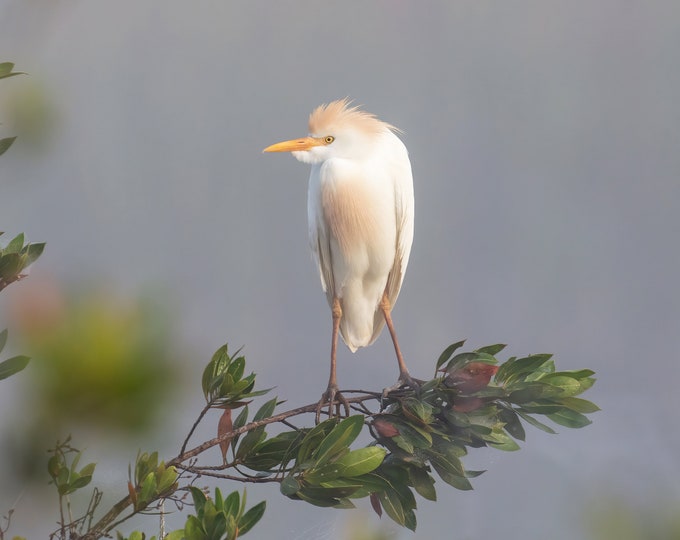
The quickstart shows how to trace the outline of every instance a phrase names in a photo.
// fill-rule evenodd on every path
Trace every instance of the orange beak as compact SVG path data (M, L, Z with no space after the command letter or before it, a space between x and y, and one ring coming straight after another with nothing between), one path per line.
M323 141L312 137L306 137L302 138L284 141L269 146L262 151L265 152L281 152L304 151L316 146L320 146L324 144Z

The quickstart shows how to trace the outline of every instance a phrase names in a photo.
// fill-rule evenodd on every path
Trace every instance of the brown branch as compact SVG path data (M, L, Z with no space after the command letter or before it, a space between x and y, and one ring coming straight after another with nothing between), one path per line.
M173 466L184 471L193 472L194 466L182 465L188 460L194 458L209 449L220 444L221 442L263 426L283 421L288 418L307 413L315 413L318 403L314 403L274 415L261 420L249 423L239 428L209 440L189 450L185 450L187 437L180 453L165 464L168 467ZM116 503L86 534L81 537L82 540L95 540L107 534L122 521L137 513L135 510L123 520L114 521L133 502L129 494ZM211 473L209 469L197 469L194 473L244 482L275 482L281 481L273 478L263 478L235 476ZM380 393L365 392L361 395L346 399L350 403L362 404L366 400L380 400ZM192 428L192 433L207 411L205 408ZM162 494L164 498L173 493L166 493Z

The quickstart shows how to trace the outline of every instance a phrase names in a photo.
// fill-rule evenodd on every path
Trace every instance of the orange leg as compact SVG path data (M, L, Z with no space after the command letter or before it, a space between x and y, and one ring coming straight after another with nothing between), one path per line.
M415 389L419 386L415 380L411 377L404 360L399 346L395 329L391 316L391 304L385 292L380 302L379 307L383 314L393 343L399 367L399 377L397 385L394 387L385 389L388 391L398 388L405 385Z
M349 404L340 392L337 384L336 365L337 345L340 321L342 316L342 310L339 299L336 296L333 300L332 311L333 326L332 333L331 356L331 367L329 380L327 389L323 395L317 406L316 413L316 422L320 422L320 414L325 404L328 404L328 411L329 417L333 416L333 404L336 408L336 415L340 416L340 406L344 406L345 415L349 417Z

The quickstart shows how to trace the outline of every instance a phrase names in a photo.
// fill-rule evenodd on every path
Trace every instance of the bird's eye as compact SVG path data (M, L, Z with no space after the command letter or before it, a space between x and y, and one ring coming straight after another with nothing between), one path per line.
M323 138L325 144L330 144L335 140L333 136L327 136Z

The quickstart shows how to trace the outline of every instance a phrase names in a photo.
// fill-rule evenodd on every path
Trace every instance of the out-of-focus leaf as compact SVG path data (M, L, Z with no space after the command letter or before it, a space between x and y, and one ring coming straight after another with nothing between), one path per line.
M25 262L24 260L25 268L29 266L38 259L43 252L46 244L44 243L32 243L26 246L25 246L22 252L25 256Z
M4 250L5 253L18 253L22 250L24 243L24 234L20 233L10 241L7 245Z
M7 378L24 369L28 364L30 359L26 356L15 356L0 363L0 380Z
M11 146L14 142L16 140L16 136L12 137L4 138L0 139L0 155L4 154Z
M6 329L2 331L0 331L0 351L1 353L6 343L8 334L8 330Z
M0 79L14 76L18 75L25 74L25 72L14 72L13 69L15 64L10 62L2 62L0 65Z

